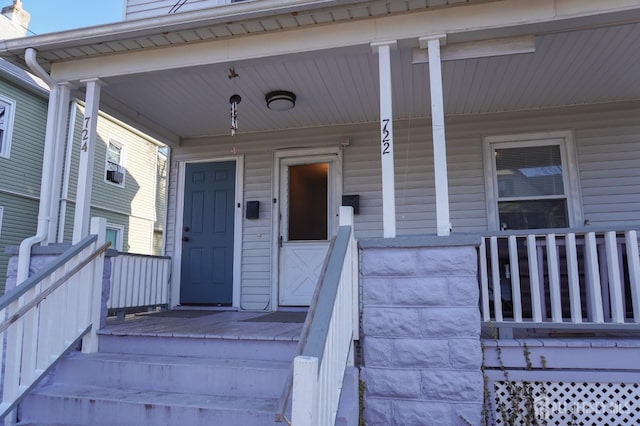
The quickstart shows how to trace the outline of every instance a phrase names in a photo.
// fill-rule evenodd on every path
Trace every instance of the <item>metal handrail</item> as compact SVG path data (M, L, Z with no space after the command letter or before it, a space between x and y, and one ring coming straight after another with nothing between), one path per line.
M30 277L0 298L0 310L5 308L20 297L37 285L54 271L59 268L91 244L97 240L97 235L89 235L82 240L77 244L67 250L54 261L42 269L38 270L35 274Z
M0 311L10 309L5 320L0 326L0 333L7 331L11 325L18 324L15 335L6 337L16 346L11 357L7 356L7 368L12 365L12 375L5 374L1 383L6 392L0 406L0 423L45 376L53 367L61 357L73 348L90 333L95 324L96 314L89 309L84 324L73 323L73 334L66 336L64 343L54 342L55 348L48 342L42 345L39 339L40 331L27 325L28 333L24 333L18 321L31 312L38 309L51 295L65 283L77 283L77 290L93 298L87 301L94 307L97 302L90 287L81 286L76 274L91 265L96 265L96 260L103 256L111 243L106 243L97 248L95 246L104 227L105 219L96 219L95 224L92 219L92 227L99 231L82 239L79 243L71 247L33 275L22 282L0 299ZM42 354L46 356L45 365L36 364L35 356L24 357L23 345L30 345L31 339L36 352L43 350ZM94 337L93 340L87 340L87 351L95 351L98 343ZM19 300L35 290L34 295L23 301ZM58 271L63 274L60 278L52 275ZM42 283L46 283L46 289L38 289ZM99 271L103 268L98 261L97 267ZM83 253L88 248L91 253ZM22 376L26 370L26 376ZM77 258L77 263L73 260Z
M104 252L110 247L111 242L107 242L88 257L58 279L53 283L44 291L0 324L0 333L7 329L10 325L14 323L31 309L35 307L58 288L86 266L89 263ZM15 301L19 296L16 297L11 295ZM36 284L40 282L40 279Z
M315 316L321 295L333 290L331 299L326 296L322 298L323 302L331 300L335 300L337 289L343 264L349 241L349 236L351 232L351 226L340 226L336 237L331 240L328 252L323 265L310 305L309 310L305 319L294 357L301 355L308 352L307 344L312 328L317 331L319 328ZM275 417L276 422L283 422L290 423L285 414L287 408L293 385L293 362L290 367L283 391L281 395ZM322 317L324 329L321 338L316 340L322 340L322 351L324 350L324 345L328 328L325 324L324 318ZM318 357L320 363L322 358L322 353ZM328 274L327 275L327 271L332 271Z
M350 236L352 230L351 226L340 226L336 237L333 249L329 257L327 268L318 297L317 305L321 307L333 307L336 297L339 285ZM301 355L318 358L318 364L321 365L331 318L332 310L328 309L316 312L310 326L309 335L313 335L314 339L306 341L303 349Z

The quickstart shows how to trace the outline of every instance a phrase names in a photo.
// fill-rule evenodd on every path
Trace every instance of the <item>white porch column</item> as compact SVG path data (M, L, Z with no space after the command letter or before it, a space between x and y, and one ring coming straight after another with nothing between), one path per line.
M440 47L446 40L446 36L420 38L420 46L428 48L432 123L434 162L435 194L436 198L436 223L438 236L448 236L451 230L450 217L447 166L446 145L443 100L443 92Z
M53 156L52 187L49 211L49 230L47 234L47 239L48 243L57 242L58 221L60 206L60 190L62 182L62 174L64 159L64 155L66 144L67 122L69 114L70 86L68 83L62 83L58 85L57 109L55 129L55 146Z
M73 244L79 242L84 236L88 235L93 171L96 138L97 122L100 93L100 81L97 79L86 80L87 86L85 104L85 112L82 129L79 166L74 223L73 234Z
M379 64L380 102L380 115L381 143L380 147L381 153L382 181L383 219L383 236L386 238L395 238L396 232L395 189L393 131L392 100L392 87L391 64L390 53L391 49L396 47L396 41L387 41L389 42L371 43L373 50L378 52Z

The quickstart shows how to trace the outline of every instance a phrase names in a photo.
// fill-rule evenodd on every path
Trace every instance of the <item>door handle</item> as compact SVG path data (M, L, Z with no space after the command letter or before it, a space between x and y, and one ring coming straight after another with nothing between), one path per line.
M279 247L282 248L283 246L283 236L280 236L279 239Z
M189 241L189 237L185 236L182 238L183 242L187 242Z

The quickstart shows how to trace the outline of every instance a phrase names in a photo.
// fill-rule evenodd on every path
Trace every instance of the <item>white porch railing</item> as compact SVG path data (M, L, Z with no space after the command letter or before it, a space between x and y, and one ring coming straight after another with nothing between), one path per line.
M5 365L2 380L2 402L0 406L0 419L5 418L65 353L74 348L82 341L82 352L96 352L98 347L97 334L101 312L102 275L104 263L104 254L110 243L105 243L106 219L93 218L90 235L58 257L55 261L32 276L0 298L0 318L5 319L0 326L0 331L6 341Z
M507 231L483 238L479 251L482 320L508 326L551 326L576 325L600 328L637 327L640 323L640 261L637 230L599 230L586 228L578 230Z
M285 413L290 391L292 395L292 411L291 424L295 426L315 426L334 425L342 387L342 382L347 366L352 365L354 353L353 342L359 339L358 257L357 246L353 232L353 208L343 206L340 211L340 226L336 237L330 249L304 325L298 348L298 355L294 359L292 373L283 392L280 407L276 417L277 421L286 421Z
M111 284L110 295L107 306L111 310L123 310L140 307L167 306L169 302L169 294L171 257L119 253L118 256L112 258Z

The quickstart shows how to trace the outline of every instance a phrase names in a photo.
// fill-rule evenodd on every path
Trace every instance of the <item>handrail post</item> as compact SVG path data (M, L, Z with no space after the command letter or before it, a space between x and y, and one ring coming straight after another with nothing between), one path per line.
M635 323L640 323L640 260L637 233L635 230L630 230L625 233L625 238L627 253L630 282L630 287L633 311L633 319Z
M292 397L292 425L296 426L300 425L311 426L316 426L317 422L318 377L318 357L298 356L294 360L293 387L296 391Z
M85 301L89 306L89 317L91 324L91 331L83 338L82 347L83 353L93 353L98 351L98 337L97 332L100 328L102 311L102 296L103 280L104 260L105 256L103 252L92 264L90 276L91 278L91 284L88 292L89 299ZM105 243L106 237L106 218L93 217L91 221L90 233L98 236L95 245L96 248L101 246Z
M349 240L349 247L346 256L349 258L345 260L345 264L351 266L350 271L349 269L352 291L352 297L353 305L352 309L353 313L353 325L352 340L359 340L359 268L357 244L355 240L354 219L354 211L352 206L343 206L340 208L339 219L339 225L344 226L346 225L351 226L351 232Z

